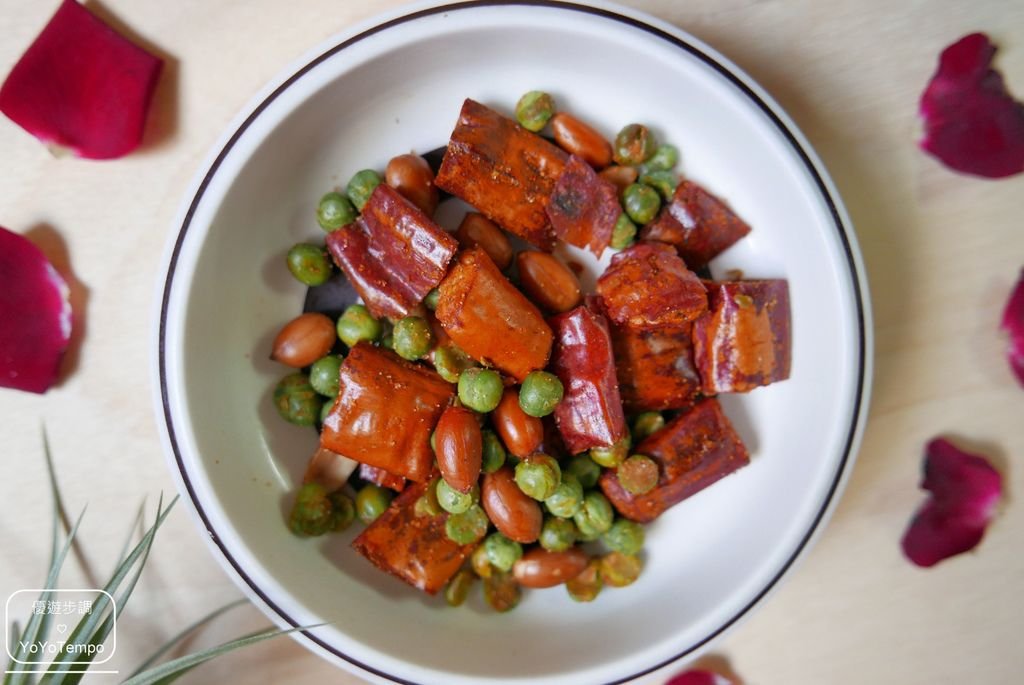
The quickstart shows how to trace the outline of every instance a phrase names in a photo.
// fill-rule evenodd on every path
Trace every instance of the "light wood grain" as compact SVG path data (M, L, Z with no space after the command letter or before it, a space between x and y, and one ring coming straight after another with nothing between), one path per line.
M634 0L628 3L691 31L734 60L780 101L819 151L853 217L870 278L876 335L876 386L863 448L843 499L815 549L759 612L715 647L748 683L857 685L1019 682L1024 665L1019 635L1024 627L1024 510L1012 499L1024 484L1023 389L1010 377L997 325L1005 297L1024 262L1021 216L1024 176L996 182L959 177L916 150L916 102L942 47L970 30L987 30L1002 47L997 63L1011 87L1024 97L1024 3L1006 0L885 2L878 0ZM58 159L6 119L0 120L0 225L62 244L84 293L85 336L75 372L59 387L41 398L0 389L0 440L6 472L0 483L0 595L39 585L47 555L48 511L39 427L45 421L71 509L90 503L84 533L97 573L106 573L141 495L175 490L159 446L151 403L150 365L157 270L177 205L216 136L256 90L312 45L355 21L399 4L391 1L336 2L106 0L90 5L117 17L169 59L145 149L115 163ZM921 497L917 484L923 443L937 434L954 436L990 455L1006 474L1010 500L978 550L923 572L902 559L897 541ZM183 511L171 517L125 619L117 663L126 669L155 644L214 606L238 596ZM203 667L183 683L361 683L285 638ZM57 3L0 0L0 73L6 73L52 13ZM256 610L243 608L190 645L202 646L265 623ZM110 676L95 676L89 682L114 682ZM69 572L68 586L84 579ZM643 682L664 682L662 673Z

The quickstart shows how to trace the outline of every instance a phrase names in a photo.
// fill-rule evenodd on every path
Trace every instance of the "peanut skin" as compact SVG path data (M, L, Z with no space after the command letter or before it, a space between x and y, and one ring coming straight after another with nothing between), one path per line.
M543 516L539 503L524 493L515 482L512 467L504 466L496 471L484 476L481 491L481 502L488 516L500 532L511 539L524 544L536 541L540 534L543 521Z
M601 170L612 162L612 147L595 129L566 113L558 113L550 121L554 137L559 146L565 150L580 157L593 167Z
M571 310L580 303L582 297L579 280L571 270L555 257L550 254L536 251L520 252L516 259L522 288L530 298L544 309L553 313L561 313Z
M441 416L435 429L435 447L438 466L445 481L454 489L467 494L476 483L480 473L482 464L482 436L480 426L474 412L463 407L447 407Z
M526 552L513 566L513 576L523 587L546 588L561 584L577 576L587 567L588 557L580 548L574 547L562 552L552 552L538 546Z
M271 359L295 368L308 366L328 353L333 346L336 339L335 325L328 317L321 313L308 312L297 317L285 325L280 331L273 342Z

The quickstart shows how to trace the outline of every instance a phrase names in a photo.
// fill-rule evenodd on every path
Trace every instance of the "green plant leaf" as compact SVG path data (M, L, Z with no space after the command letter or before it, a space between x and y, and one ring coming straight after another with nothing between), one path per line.
M172 682L191 669L209 660L240 648L282 635L310 628L315 626L304 628L295 628L287 630L270 629L253 633L238 639L217 646L175 659L123 681L120 685L165 685Z
M53 661L40 681L40 685L62 685L70 674L66 672L79 657L67 650L69 645L87 645L91 641L93 634L97 629L107 608L110 604L110 597L114 594L141 557L142 563L130 584L129 594L144 564L156 534L177 501L177 496L164 510L161 498L158 503L156 520L133 550L115 571L111 578L103 589L107 594L100 593L94 602L91 613L83 617L72 631L57 657Z
M192 624L170 639L140 665L129 677L133 677L149 669L188 635L214 620L221 615L232 609L249 603L247 599L242 598L218 608Z

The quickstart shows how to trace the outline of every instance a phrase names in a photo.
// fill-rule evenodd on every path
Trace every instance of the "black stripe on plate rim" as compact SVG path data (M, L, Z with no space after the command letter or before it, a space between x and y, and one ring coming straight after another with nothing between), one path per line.
M217 156L200 184L185 216L172 252L161 302L158 349L161 397L167 434L184 484L192 503L211 539L237 574L262 601L290 626L299 627L298 623L270 598L246 573L214 529L196 494L185 467L175 434L168 393L166 362L167 313L174 274L181 248L197 208L211 180L228 154L255 119L279 96L306 73L347 47L392 27L424 17L483 6L535 6L582 12L618 22L642 30L683 50L713 69L753 102L774 125L800 158L827 206L844 250L856 304L858 336L858 371L854 407L841 459L827 494L809 529L777 574L739 611L706 637L677 654L624 678L608 681L603 685L619 685L664 667L698 650L737 623L772 590L802 553L827 513L851 458L853 446L864 409L865 365L865 316L861 282L846 226L828 187L810 156L772 107L733 72L697 47L677 36L633 17L625 16L611 10L555 0L483 0L476 2L460 2L423 9L385 21L339 43L302 67L267 96L249 115L232 135ZM405 685L421 685L380 670L344 653L307 631L302 631L303 637L328 652L376 676Z

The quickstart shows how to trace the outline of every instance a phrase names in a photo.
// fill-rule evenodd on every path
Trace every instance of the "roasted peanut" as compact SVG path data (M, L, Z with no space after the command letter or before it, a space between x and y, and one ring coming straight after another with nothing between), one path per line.
M513 566L514 577L523 587L546 588L561 584L577 576L587 567L588 557L579 547L573 547L563 552L553 552L539 547L527 551Z
M536 251L520 252L516 258L521 287L531 299L549 312L558 313L566 312L578 305L582 298L579 280L571 270L555 257L547 253Z
M518 394L515 389L510 388L505 390L499 403L492 415L493 424L509 452L518 457L525 458L537 450L543 441L544 429L541 419L527 415L519 405Z
M629 166L612 165L599 172L599 176L605 180L611 182L616 188L617 194L621 196L622 192L629 186L637 181L638 177L638 171L635 167Z
M425 159L413 154L403 154L390 159L385 171L385 182L418 207L429 216L432 216L439 202L439 193L434 184L434 173Z
M308 312L297 317L285 325L277 335L273 343L271 358L275 361L297 368L308 366L330 352L336 340L335 323L324 314L312 312Z
M481 491L481 502L485 511L498 530L507 537L521 543L530 543L536 541L542 528L543 516L540 504L522 492L514 479L513 470L508 466L504 466L493 473L484 475Z
M484 250L501 271L510 265L513 254L512 247L505 233L495 224L481 214L474 212L466 214L455 234L462 248L467 250L477 245Z
M453 489L463 493L469 493L478 480L482 464L482 438L480 426L474 412L463 407L448 407L443 412L436 426L434 434L437 462L443 478Z
M610 164L612 160L612 146L595 129L566 113L558 113L550 121L555 139L559 146L567 151L580 157L589 164L598 169L602 169Z

